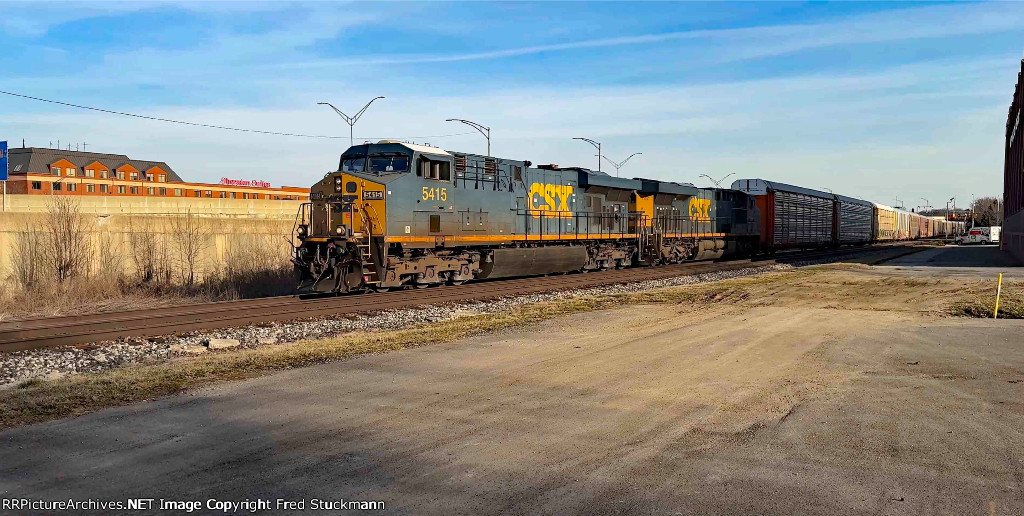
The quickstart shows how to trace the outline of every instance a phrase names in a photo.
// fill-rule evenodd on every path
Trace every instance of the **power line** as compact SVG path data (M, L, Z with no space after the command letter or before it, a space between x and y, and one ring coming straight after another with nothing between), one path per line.
M289 133L230 127L169 119L117 111L81 105L37 97L0 90L1 94L69 107L149 120L192 126L215 129L271 135L295 137L329 139L343 139L343 136L323 135L313 135L293 133ZM395 139L410 139L437 138L468 135L473 132L439 135L399 137L389 137ZM385 138L378 138L360 137L364 140L387 139Z

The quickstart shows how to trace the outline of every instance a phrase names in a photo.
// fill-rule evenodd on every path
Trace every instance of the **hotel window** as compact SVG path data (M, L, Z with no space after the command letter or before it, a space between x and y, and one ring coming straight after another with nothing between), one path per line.
M134 181L137 181L139 178L139 174L136 172L131 172L130 175L130 179Z
M125 194L126 192L126 187L123 185L119 185L117 188L117 193L120 194Z
M138 195L139 191L139 187L135 186L131 186L129 192L133 195Z
M174 189L174 195L177 196L182 196L183 192L182 189L178 188L179 189Z
M212 190L206 190L205 192L205 196L209 198L211 198L213 197Z
M146 181L152 182L156 179L154 179L154 175L150 173L148 173L144 176L146 176Z
M93 184L89 183L91 184L86 184L86 191L89 193L95 193L96 189L95 188L95 184Z
M41 182L39 181L33 181L31 184L32 191L33 190L41 190Z
M75 183L69 183L67 186L67 191L72 192L77 191L77 184Z
M101 170L100 173L100 178L105 179L107 179L109 175L108 171L106 170Z
M164 174L160 174L159 177L159 182L166 182L166 175Z
M221 191L219 193L218 191L219 197L219 198L223 198L221 199L227 198L227 192Z
M59 167L51 167L51 175L58 176L62 175L61 174L61 168Z
M95 170L93 169L86 169L85 172L85 177L94 178L95 176Z
M147 187L147 194L151 196L154 195L155 195L155 188L153 187Z
M101 184L100 187L100 192L103 193L108 193L108 185L104 184Z
M117 171L116 174L116 178L120 180L124 180L125 179L125 175L124 171Z
M167 194L167 189L163 187L159 188L159 194L162 196L166 196Z
M62 183L58 182L54 182L52 185L52 190L57 191L61 191L62 189Z
M69 177L73 177L76 176L76 169L74 168L67 168L67 174Z

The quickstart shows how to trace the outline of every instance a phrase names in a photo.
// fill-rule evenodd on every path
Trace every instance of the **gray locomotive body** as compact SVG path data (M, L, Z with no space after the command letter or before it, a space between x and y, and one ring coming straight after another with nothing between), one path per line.
M467 280L606 269L637 265L651 265L750 253L757 247L760 219L752 198L735 190L697 188L691 185L643 179L620 178L582 168L534 167L528 162L446 151L434 147L386 141L350 147L342 156L339 170L328 174L311 189L311 202L302 207L296 226L297 243L293 260L301 292L336 292L460 283Z

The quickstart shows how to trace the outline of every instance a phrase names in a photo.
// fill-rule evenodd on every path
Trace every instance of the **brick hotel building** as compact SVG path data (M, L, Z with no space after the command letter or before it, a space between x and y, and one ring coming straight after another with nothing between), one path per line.
M269 184L258 181L224 181L229 184L186 183L166 162L136 160L124 155L29 147L9 149L9 177L7 192L11 194L48 195L115 196L244 199L287 200L309 200L309 188L289 187L270 188Z

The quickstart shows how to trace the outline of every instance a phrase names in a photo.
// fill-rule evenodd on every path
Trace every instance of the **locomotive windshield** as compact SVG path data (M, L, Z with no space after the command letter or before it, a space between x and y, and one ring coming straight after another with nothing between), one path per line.
M368 159L366 156L347 156L342 158L341 163L340 171L345 172L368 172L380 174L383 173L400 173L409 171L410 163L410 157L402 153L376 153L370 155Z
M381 154L371 155L369 159L369 171L375 173L398 172L408 172L410 159L406 154Z
M343 172L361 172L365 171L366 158L363 155L358 157L350 157L342 159L340 170Z

